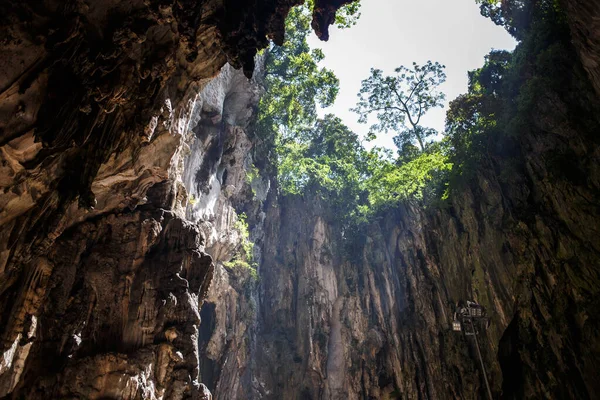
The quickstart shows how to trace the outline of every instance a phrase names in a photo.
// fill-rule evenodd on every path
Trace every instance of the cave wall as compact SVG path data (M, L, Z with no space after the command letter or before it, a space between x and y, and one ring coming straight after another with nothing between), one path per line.
M216 265L205 249L216 251L211 230L197 218L186 218L189 195L185 187L186 167L199 177L195 184L209 186L213 175L198 172L208 165L194 166L188 161L210 150L204 141L191 150L198 125L213 123L239 135L233 125L247 122L250 108L244 100L228 105L224 98L234 91L230 79L246 84L254 66L256 48L266 45L266 34L274 34L283 27L278 21L288 5L272 3L257 9L247 3L236 5L241 14L223 13L224 4L205 2L176 3L162 2L2 2L3 27L1 100L0 291L1 360L0 365L0 397L53 398L207 398L211 395L199 381L198 343L199 309ZM205 86L227 60L244 70L225 67L224 78ZM232 124L221 123L220 102Z
M234 206L246 200L253 187L260 189L261 179L251 182L246 179L246 171L252 163L251 153L252 143L244 131L258 99L260 88L256 81L247 79L241 71L228 65L192 99L185 120L157 120L157 136L140 153L124 155L133 159L103 166L106 176L91 187L117 209L100 213L90 210L49 242L47 252L24 265L13 282L6 282L2 313L6 345L0 367L0 386L3 395L31 398L64 397L107 398L209 398L211 392L198 381L204 377L205 351L201 339L207 327L201 325L200 307L206 297L214 307L215 296L225 296L218 289L225 272L223 265L235 255L241 242L240 234L233 228L238 218ZM127 169L135 162L153 165L150 171L140 170L150 183L137 189L142 196L137 205L121 210L115 201L123 201L109 184L131 180L137 184L135 171ZM175 123L186 124L185 135L177 135L168 130ZM242 289L252 277L243 273L236 275ZM209 286L214 274L216 283ZM152 184L163 176L164 181Z
M598 17L600 14L600 5L598 2L586 0L562 0L561 3L565 10L571 30L573 38L573 43L577 50L581 61L584 67L588 73L592 84L597 93L600 94L600 56L598 50L600 47L600 23Z
M261 269L259 318L255 372L260 389L253 398L328 399L396 398L475 399L486 397L473 339L450 329L457 305L471 299L487 307L491 325L478 336L494 396L505 398L596 398L599 389L595 377L598 364L598 265L600 257L597 231L598 207L581 206L598 187L582 191L551 184L532 171L530 176L514 178L515 193L534 191L541 195L525 210L516 210L504 203L499 183L491 176L479 175L475 184L453 200L451 208L426 212L421 204L405 203L366 227L361 240L348 248L332 211L315 195L282 200L267 218L267 237ZM559 217L553 207L569 212ZM505 195L509 204L516 200Z
M599 390L594 379L598 361L598 144L566 117L564 99L549 96L536 123L537 133L521 139L522 171L507 183L493 173L481 173L447 209L426 212L417 204L405 204L368 227L364 241L348 252L330 209L316 196L293 199L278 198L266 179L246 180L256 142L246 127L260 92L259 85L246 79L255 67L255 50L266 45L266 36L280 42L284 17L292 1L245 2L225 1L42 2L9 0L0 4L0 20L6 29L0 42L0 288L0 395L15 398L79 397L90 398L209 398L206 382L217 398L479 398L483 391L472 343L448 330L456 302L472 298L487 306L493 319L481 341L494 392L509 398L537 397L595 398ZM596 90L595 1L565 0L576 48ZM249 271L228 269L225 265L239 250L240 238L233 227L241 211L247 212L259 270L258 282ZM313 26L323 39L338 2L318 1ZM570 163L561 179L557 179L555 149L568 149ZM208 82L227 60L241 72L226 66L216 81ZM495 160L490 171L501 170L503 160Z
M215 168L223 170L217 140L243 154L250 146L240 127L247 123L255 97L236 98L236 85L246 86L254 71L256 51L268 45L268 38L281 43L285 16L296 0L242 1L154 1L18 1L10 0L0 3L0 209L0 397L29 398L66 397L101 398L207 398L211 395L199 381L199 309L215 269L234 253L239 238L228 233L235 214L223 199L213 208ZM345 2L316 1L313 24L324 39L336 9ZM245 159L230 163L229 196L239 189ZM227 61L233 68L227 66L220 81L209 83ZM204 212L196 213L190 203L193 198Z

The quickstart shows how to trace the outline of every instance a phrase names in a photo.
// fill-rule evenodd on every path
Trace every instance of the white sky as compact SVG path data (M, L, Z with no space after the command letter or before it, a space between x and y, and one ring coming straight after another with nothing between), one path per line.
M413 61L422 64L428 60L437 61L446 66L447 82L440 87L446 95L446 103L467 90L467 71L480 67L484 61L484 56L492 49L514 49L516 43L506 31L480 15L478 6L474 0L362 0L361 17L356 26L343 30L331 27L329 42L320 42L313 33L309 40L311 47L324 50L325 58L321 65L333 70L340 81L340 89L336 102L332 107L322 110L319 114L332 113L340 117L349 128L361 135L365 135L376 119L374 115L368 124L359 124L357 115L348 110L355 106L361 81L368 77L371 67L382 69L387 75L400 65L411 66ZM432 110L422 118L423 125L443 132L446 108ZM395 149L392 138L395 134L379 134L377 140L368 146L377 145Z

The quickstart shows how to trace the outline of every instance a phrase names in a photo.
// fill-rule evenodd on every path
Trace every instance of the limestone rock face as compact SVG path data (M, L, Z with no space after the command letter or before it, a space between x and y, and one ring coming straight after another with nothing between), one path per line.
M198 339L199 309L215 268L232 257L241 239L229 229L235 221L232 203L223 200L250 186L244 179L250 145L242 128L248 121L257 96L250 90L234 90L247 84L255 67L254 55L272 39L282 41L285 16L296 0L240 1L236 0L22 1L7 0L0 4L0 295L0 397L29 398L209 398L211 393L199 382ZM215 175L224 180L220 160L228 163L229 181L223 191L215 182ZM202 91L226 62L242 71L227 67L219 80ZM214 154L215 149L234 149L233 154ZM321 31L332 21L318 20ZM193 199L198 206L188 207Z
M457 302L475 299L488 309L492 323L479 337L493 392L506 398L594 398L600 391L597 380L600 313L598 307L600 245L598 197L600 178L597 142L568 116L569 104L552 93L540 98L534 133L518 139L519 166L510 180L497 176L509 162L501 156L491 159L446 209L423 209L420 204L405 203L365 228L360 240L350 246L329 205L310 191L302 198L280 198L267 177L253 170L262 156L247 126L262 89L250 76L261 65L255 51L267 44L267 36L280 43L285 15L296 0L242 1L233 0L25 1L6 0L0 4L0 21L4 29L0 42L0 397L6 398L241 399L481 398L484 392L472 340L449 330ZM590 0L564 0L576 47L592 83L598 88L597 4ZM240 212L247 215L258 277L251 269L231 266L243 239L238 227ZM335 12L346 0L317 0L313 27L324 40ZM595 103L597 98L580 98L580 102Z
M487 308L491 325L478 336L493 392L506 398L536 398L543 392L554 398L593 398L598 391L594 368L600 355L595 349L599 339L595 301L600 285L596 268L600 259L598 235L590 235L597 227L598 209L574 208L593 192L567 189L531 178L529 189L514 182L520 192L543 190L547 194L524 209L512 209L514 197L504 204L498 183L490 176L479 176L477 184L456 198L450 209L427 213L419 204L405 204L368 226L361 241L348 250L332 211L316 197L283 201L267 215L266 238L261 269L259 316L254 357L254 398L285 399L485 398L485 390L473 338L450 330L458 303L473 299ZM547 199L559 200L558 208L569 212L558 218Z
M249 151L252 145L244 130L258 98L258 86L227 64L218 77L188 100L189 104L176 116L171 102L166 100L152 125L152 133L139 148L126 148L101 165L92 186L97 202L95 208L87 210L67 202L61 212L34 205L29 211L22 204L34 190L55 178L54 170L37 169L35 173L22 166L45 147L35 143L30 133L2 147L6 168L20 169L18 174L7 174L6 184L14 189L3 194L3 277L1 289L3 356L0 365L0 394L28 398L124 398L210 399L210 392L200 381L199 347L200 307L207 294L214 269L218 268L217 278L224 274L223 263L233 258L242 238L232 227L237 221L233 204L252 192L245 170L252 163ZM32 242L38 234L35 229L51 229L40 243ZM221 188L218 179L223 179L225 167L229 176L226 188ZM46 193L59 199L62 191ZM29 225L42 217L38 225Z
M194 136L190 146L191 151L185 162L183 181L190 198L186 211L186 219L196 222L206 239L205 249L213 258L215 269L214 276L201 311L202 322L199 337L200 373L201 379L213 393L216 399L245 398L249 386L247 368L250 358L250 347L256 321L256 273L254 269L261 261L260 249L263 239L264 206L270 188L269 179L260 175L254 164L257 138L248 134L245 130L252 112L258 102L262 89L258 81L245 79L240 73L226 66L217 78L205 88L197 105L201 120L194 130ZM239 228L241 212L247 215L247 220L252 226L249 239L255 244L252 264L241 265L231 262L241 251L242 233ZM261 62L259 57L256 64L260 72Z
M582 64L587 71L597 93L600 93L600 57L597 50L600 46L600 4L592 0L563 0L561 3L565 8L573 38L573 42L579 53Z
M196 376L197 330L199 323L199 297L206 293L212 272L211 257L198 251L202 239L197 227L178 218L169 211L140 210L128 213L111 214L81 223L64 233L45 256L37 258L25 268L22 292L8 289L15 300L4 330L16 333L11 349L13 357L6 357L1 381L3 393L18 393L33 399L76 397L89 398L182 398L184 394L197 395L201 387L192 377Z
M600 48L594 45L593 20L599 19L595 2L568 1L567 16L581 22L571 25L575 46L590 80L585 89L549 90L536 96L527 133L495 143L475 175L442 208L405 201L365 227L351 242L330 205L310 190L300 197L281 197L273 189L260 206L265 216L261 224L259 281L255 287L242 285L230 273L217 275L202 313L211 323L200 333L202 376L219 399L477 399L487 397L474 339L451 330L458 304L472 299L486 307L490 318L489 326L480 326L478 338L493 396L506 399L541 398L597 399L600 388L596 377L600 358L600 311L597 301L600 289L600 202L600 150L595 136L600 126L598 97L586 88L595 84L594 66L587 61L597 59ZM577 29L588 28L590 36L577 36Z

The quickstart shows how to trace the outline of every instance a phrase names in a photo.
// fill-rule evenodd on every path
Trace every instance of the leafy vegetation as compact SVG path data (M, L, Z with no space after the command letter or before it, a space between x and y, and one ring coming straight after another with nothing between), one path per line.
M556 0L543 0L535 2L526 2L518 0L501 1L487 0L480 2L482 14L490 17L520 41L514 52L493 51L488 54L482 67L469 73L469 91L450 103L446 124L446 133L449 145L448 154L454 166L451 176L451 186L467 179L477 171L484 169L493 174L502 159L502 168L496 177L501 181L514 180L514 169L523 164L517 143L523 136L540 134L539 120L545 119L545 124L565 124L578 127L578 132L592 132L595 128L582 125L583 120L596 127L597 121L591 115L598 115L590 98L589 84L572 45L569 31L564 14ZM567 154L561 154L565 149L556 148L553 153L566 165L565 157L572 165L579 162ZM589 117L567 120L570 116L585 115Z
M222 264L227 268L233 269L236 268L244 268L249 270L251 277L255 278L257 277L256 264L254 261L253 251L254 243L250 241L249 228L246 213L237 214L237 218L234 224L233 229L238 232L241 239L240 242L240 247L231 260Z
M332 115L328 115L321 119L316 120L314 125L299 132L294 141L289 141L280 148L279 158L278 180L282 193L290 195L300 195L309 190L318 193L328 200L342 220L349 223L351 219L360 218L360 213L367 201L366 183L369 178L369 171L367 167L367 159L369 154L362 146L357 135L348 129L339 118Z
M375 113L379 122L371 127L371 131L397 133L393 140L398 149L398 157L393 161L388 153L386 157L370 157L370 179L366 182L369 193L369 204L376 210L394 203L399 199L411 198L422 199L429 189L433 197L446 196L443 181L446 174L451 168L442 144L433 142L427 139L439 134L435 130L421 125L421 119L430 109L442 106L445 95L439 91L439 86L446 81L445 67L437 62L429 61L423 65L415 63L409 68L402 66L396 68L393 75L385 76L380 69L371 69L371 76L363 81L358 97L358 103L354 110L359 116L359 122L366 123L369 115ZM382 153L378 150L372 154Z
M469 73L469 89L467 94L461 95L451 102L447 112L446 127L446 134L449 146L449 155L454 165L454 174L467 176L476 170L475 165L480 164L484 158L490 158L489 151L491 138L500 136L503 124L499 123L499 117L503 114L505 106L504 98L506 90L503 85L503 80L509 70L512 57L511 53L504 51L493 51L486 56L484 66Z
M355 1L341 7L337 12L335 18L334 25L341 29L349 28L355 25L360 17L360 13L361 1ZM314 8L314 0L307 0L306 3L308 9L313 10Z
M369 193L369 203L373 209L378 210L394 204L401 199L413 198L420 200L426 198L430 200L447 196L446 190L446 175L451 169L452 165L447 160L447 156L440 150L442 146L438 145L428 151L423 151L403 162L398 160L394 161L381 157L376 160L371 170L371 178L367 182L367 189Z
M429 109L441 106L445 96L438 89L445 80L444 66L434 62L408 67L400 66L389 77L377 68L363 81L356 108L360 121L366 123L369 115L376 115L378 122L372 128L371 140L376 132L392 132L398 153L376 147L368 150L357 136L332 114L318 119L317 108L332 104L338 92L338 81L333 72L319 67L323 54L320 50L310 49L306 40L310 27L310 16L307 8L296 8L289 14L285 44L281 47L271 46L266 55L266 94L260 102L257 129L263 138L270 138L274 149L271 160L277 172L277 182L282 195L302 195L308 192L317 194L325 199L344 224L354 226L404 199L417 199L424 205L448 198L452 191L482 171L494 174L500 157L505 167L520 158L516 142L519 136L529 131L541 98L550 90L565 96L577 96L577 91L568 92L565 88L578 86L569 79L585 80L569 42L568 28L556 0L529 2L518 0L478 0L482 13L509 31L520 43L514 53L495 50L488 54L482 67L470 72L468 92L452 101L447 112L446 128L441 141L430 140L439 133L421 125L421 119Z
M421 118L431 109L437 107L442 107L445 95L437 90L440 85L445 82L446 78L444 71L445 66L429 61L423 66L413 63L412 68L401 66L395 69L395 75L385 76L381 70L372 68L370 77L362 81L362 86L358 95L359 100L354 111L359 114L359 122L366 123L368 115L375 112L380 123L372 126L372 130L382 132L392 131L397 133L393 140L399 149L416 140L421 151L425 151L426 139L436 134L435 130L420 125Z
M311 15L306 7L296 7L291 10L285 24L286 30L285 43L281 46L272 45L266 50L265 59L265 77L264 82L265 92L260 101L257 122L257 131L267 137L274 137L278 140L285 140L293 137L295 132L305 126L313 123L317 117L317 106L326 107L332 105L339 90L339 81L332 71L318 66L318 62L325 57L320 49L310 49L307 39L310 28Z
M357 108L365 116L376 107L385 108L392 92L397 94L396 100L381 115L379 127L383 130L395 130L398 135L399 156L395 159L390 152L379 148L367 150L358 137L333 115L318 118L317 108L332 105L338 91L338 81L332 71L317 67L324 55L320 50L310 49L306 40L310 30L310 15L307 7L300 7L292 10L286 22L286 39L283 45L269 48L265 57L266 76L265 81L266 93L261 100L256 128L261 138L272 138L274 153L271 162L276 165L278 187L283 195L300 195L309 190L327 199L343 222L349 225L365 220L368 216L391 203L410 197L422 199L429 184L450 168L441 146L426 142L435 131L420 126L420 118L431 108L439 106L445 96L436 89L445 79L442 64L429 62L422 66L415 64L411 68L399 67L396 71L397 77L383 77L382 72L375 69L367 87L376 91L376 95L363 100ZM419 148L411 144L416 138ZM358 15L355 10L347 15ZM406 119L411 126L404 125Z

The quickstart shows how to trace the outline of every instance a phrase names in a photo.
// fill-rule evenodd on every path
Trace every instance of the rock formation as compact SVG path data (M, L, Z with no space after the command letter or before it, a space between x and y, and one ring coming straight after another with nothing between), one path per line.
M276 0L259 2L229 1L11 1L0 4L0 21L3 28L0 43L0 248L0 397L161 398L208 398L198 379L198 308L208 288L214 266L204 247L214 250L213 237L196 218L185 218L189 197L184 182L189 182L186 167L206 151L206 161L196 167L193 194L212 186L215 155L202 146L212 143L212 133L237 136L236 118L244 118L227 98L220 97L225 114L215 112L199 93L226 62L244 71L236 75L240 83L253 74L255 52L268 44L268 39L282 41L284 17L296 1ZM315 24L325 36L335 8L320 0L315 9ZM208 141L194 142L196 126L214 124ZM222 90L224 96L234 92L231 86Z
M497 143L473 178L452 197L452 202L444 208L428 207L416 202L405 202L369 224L356 240L349 243L331 205L316 192L306 192L302 197L280 197L273 189L262 206L267 217L259 224L261 256L258 286L251 294L228 274L220 279L216 291L225 297L211 296L203 311L212 324L201 332L205 381L218 398L255 399L425 399L486 398L486 390L473 338L451 330L457 304L473 299L485 306L490 316L489 328L480 327L479 343L494 397L509 399L536 398L597 398L600 389L595 377L600 356L597 349L600 332L597 303L600 286L600 266L598 143L592 137L600 126L598 97L588 89L594 85L595 67L586 60L597 56L600 50L579 37L581 26L591 29L589 24L571 25L574 46L590 79L580 86L542 93L535 99L535 115L526 134ZM569 18L588 21L599 15L588 1L585 16L574 1L567 6ZM247 331L247 342L240 340L240 332Z
M492 322L480 339L494 394L509 398L595 398L600 391L596 378L598 359L600 264L598 144L586 127L570 118L570 101L550 93L539 101L540 118L533 121L534 133L518 140L519 167L510 180L497 177L509 161L501 156L489 161L447 209L426 209L408 202L372 224L350 248L328 205L310 191L301 198L280 198L267 171L248 173L265 161L260 141L247 127L261 90L255 79L247 79L260 64L256 50L283 38L283 21L294 0L249 1L18 1L1 3L0 73L0 398L209 399L209 388L218 399L480 398L484 391L472 341L449 330L456 303L473 298L488 307ZM597 4L590 0L564 0L575 46L592 83L598 92ZM251 268L231 268L243 240L237 225L241 212L247 213L258 279ZM336 9L347 0L317 0L312 26L324 40ZM582 92L581 103L597 104L598 98ZM225 65L217 79L209 81L226 62L240 70Z

